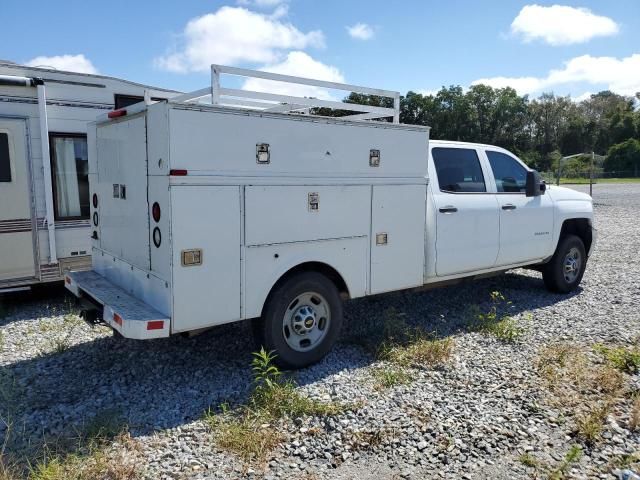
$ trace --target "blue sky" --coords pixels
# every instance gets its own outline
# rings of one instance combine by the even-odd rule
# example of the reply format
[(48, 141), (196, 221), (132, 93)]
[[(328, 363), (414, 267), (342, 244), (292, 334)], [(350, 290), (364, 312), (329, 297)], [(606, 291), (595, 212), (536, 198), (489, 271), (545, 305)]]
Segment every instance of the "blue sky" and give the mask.
[[(112, 0), (105, 2), (70, 0), (63, 2), (36, 0), (27, 5), (22, 2), (3, 2), (0, 11), (4, 26), (0, 31), (0, 59), (105, 74), (153, 85), (187, 91), (204, 87), (209, 81), (206, 64), (222, 63), (398, 90), (403, 94), (408, 90), (429, 92), (454, 83), (466, 87), (480, 80), (495, 86), (513, 85), (520, 93), (536, 95), (545, 90), (576, 97), (608, 88), (627, 95), (640, 90), (640, 0), (535, 2), (498, 0), (486, 2), (468, 0), (430, 1), (322, 0), (234, 0), (226, 2), (209, 0), (153, 1)], [(265, 88), (254, 82), (244, 87)], [(300, 92), (323, 96), (324, 92)]]

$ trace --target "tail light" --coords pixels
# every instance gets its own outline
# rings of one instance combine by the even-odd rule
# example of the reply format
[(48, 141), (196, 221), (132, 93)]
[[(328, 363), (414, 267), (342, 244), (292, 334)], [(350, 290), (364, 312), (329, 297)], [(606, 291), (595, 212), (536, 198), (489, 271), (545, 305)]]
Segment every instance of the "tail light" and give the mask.
[(118, 110), (110, 111), (107, 116), (110, 119), (121, 117), (126, 115), (127, 113), (126, 109), (120, 109)]
[(153, 219), (156, 223), (160, 221), (161, 215), (161, 209), (158, 203), (159, 202), (154, 202), (152, 206), (152, 215)]

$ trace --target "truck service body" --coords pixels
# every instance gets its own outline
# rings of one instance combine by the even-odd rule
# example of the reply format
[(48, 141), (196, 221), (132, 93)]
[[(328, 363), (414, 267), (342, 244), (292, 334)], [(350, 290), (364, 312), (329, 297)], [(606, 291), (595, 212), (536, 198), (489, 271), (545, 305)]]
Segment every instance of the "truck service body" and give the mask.
[[(239, 95), (237, 90), (219, 88), (220, 72), (313, 84), (308, 80), (213, 66), (212, 104), (193, 103), (180, 97), (156, 103), (142, 103), (104, 116), (90, 126), (88, 134), (93, 270), (66, 274), (66, 288), (97, 307), (97, 316), (125, 337), (140, 339), (165, 337), (244, 319), (254, 319), (261, 344), (278, 353), (278, 360), (284, 367), (301, 367), (319, 360), (329, 350), (339, 332), (342, 319), (341, 298), (354, 298), (530, 266), (542, 270), (548, 288), (568, 292), (578, 286), (594, 240), (591, 197), (562, 187), (549, 188), (513, 154), (495, 146), (429, 140), (429, 128), (397, 124), (397, 109), (360, 109), (352, 116), (336, 118), (308, 115), (309, 99), (285, 97), (288, 104), (272, 102), (279, 96), (252, 92), (268, 105), (260, 109), (224, 105), (219, 94)], [(369, 121), (389, 114), (396, 122)], [(395, 92), (379, 92), (397, 98)]]

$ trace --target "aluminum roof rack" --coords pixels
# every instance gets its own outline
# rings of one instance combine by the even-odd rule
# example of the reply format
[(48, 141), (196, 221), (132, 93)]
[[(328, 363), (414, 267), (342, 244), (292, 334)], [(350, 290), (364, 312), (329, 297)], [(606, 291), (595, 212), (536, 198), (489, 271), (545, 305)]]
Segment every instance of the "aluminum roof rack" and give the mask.
[[(359, 113), (339, 117), (350, 120), (371, 120), (392, 118), (393, 123), (399, 123), (400, 97), (399, 92), (293, 76), (213, 64), (211, 68), (211, 86), (171, 98), (171, 102), (200, 102), (210, 99), (211, 104), (246, 108), (269, 112), (292, 113), (302, 113), (313, 115), (313, 108), (326, 108), (351, 111)], [(382, 107), (313, 98), (222, 87), (221, 82), (221, 74), (225, 74), (249, 78), (255, 78), (292, 84), (318, 87), (392, 98), (394, 104), (393, 108)]]

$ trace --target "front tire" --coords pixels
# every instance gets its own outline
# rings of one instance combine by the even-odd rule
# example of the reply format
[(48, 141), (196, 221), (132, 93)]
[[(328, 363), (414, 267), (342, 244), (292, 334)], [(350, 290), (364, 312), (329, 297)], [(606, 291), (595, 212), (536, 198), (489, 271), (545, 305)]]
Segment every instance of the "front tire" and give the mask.
[(558, 293), (568, 293), (575, 290), (581, 282), (586, 266), (587, 257), (583, 241), (576, 235), (569, 234), (562, 237), (552, 258), (542, 269), (544, 283), (548, 290)]
[(260, 323), (256, 325), (257, 340), (266, 350), (276, 352), (275, 364), (286, 369), (298, 369), (314, 364), (323, 358), (333, 346), (341, 329), (343, 316), (342, 303), (339, 292), (334, 283), (323, 275), (315, 272), (303, 272), (289, 277), (272, 291), (266, 303)]

